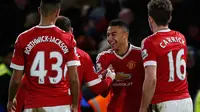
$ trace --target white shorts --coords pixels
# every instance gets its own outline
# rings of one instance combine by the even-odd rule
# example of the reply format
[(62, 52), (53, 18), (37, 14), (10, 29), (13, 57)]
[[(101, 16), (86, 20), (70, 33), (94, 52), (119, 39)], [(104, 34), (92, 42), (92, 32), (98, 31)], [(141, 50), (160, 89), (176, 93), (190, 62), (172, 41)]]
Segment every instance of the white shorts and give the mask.
[(33, 109), (25, 109), (24, 112), (71, 112), (70, 105), (63, 105), (61, 106), (56, 106), (48, 107), (34, 108), (35, 109), (31, 108)]
[(177, 100), (173, 100), (162, 102), (157, 104), (153, 104), (152, 106), (153, 112), (193, 112), (193, 104), (191, 98), (187, 98), (185, 99)]

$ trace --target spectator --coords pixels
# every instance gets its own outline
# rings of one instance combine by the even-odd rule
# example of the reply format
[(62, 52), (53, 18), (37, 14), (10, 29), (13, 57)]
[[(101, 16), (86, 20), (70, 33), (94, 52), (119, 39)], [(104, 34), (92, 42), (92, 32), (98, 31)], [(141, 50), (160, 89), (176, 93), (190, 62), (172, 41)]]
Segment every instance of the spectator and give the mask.
[(2, 62), (0, 64), (0, 91), (1, 89), (0, 96), (0, 105), (1, 105), (6, 109), (7, 102), (8, 92), (9, 83), (11, 76), (12, 70), (9, 66), (11, 61), (14, 47), (12, 46), (8, 46), (10, 47), (6, 47), (3, 51), (2, 49), (3, 52), (2, 53), (3, 57), (2, 55)]

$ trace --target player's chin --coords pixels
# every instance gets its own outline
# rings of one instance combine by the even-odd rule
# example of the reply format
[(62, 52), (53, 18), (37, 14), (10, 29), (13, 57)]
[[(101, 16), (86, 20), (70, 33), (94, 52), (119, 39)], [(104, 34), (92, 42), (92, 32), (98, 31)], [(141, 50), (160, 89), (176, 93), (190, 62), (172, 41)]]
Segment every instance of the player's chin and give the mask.
[(110, 48), (115, 51), (116, 50), (118, 50), (116, 48), (112, 47)]
[(117, 50), (117, 46), (114, 45), (110, 47), (112, 48), (110, 49)]

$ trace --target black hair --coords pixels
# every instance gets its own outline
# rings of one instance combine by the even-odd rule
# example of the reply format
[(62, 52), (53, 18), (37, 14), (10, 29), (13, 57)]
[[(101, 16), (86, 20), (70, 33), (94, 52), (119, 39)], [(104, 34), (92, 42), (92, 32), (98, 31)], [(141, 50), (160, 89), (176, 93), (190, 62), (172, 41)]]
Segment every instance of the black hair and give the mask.
[(51, 14), (56, 11), (56, 10), (61, 8), (61, 1), (63, 0), (41, 0), (40, 6), (42, 15), (45, 16), (47, 16)]
[(173, 8), (172, 3), (171, 4), (170, 0), (152, 0), (148, 3), (147, 8), (148, 8), (148, 12), (149, 16), (150, 16), (154, 19), (155, 23), (159, 26), (163, 25), (164, 26), (168, 24), (170, 22)]
[(70, 31), (71, 27), (71, 22), (68, 17), (60, 16), (59, 16), (56, 21), (55, 25), (59, 27), (61, 29), (67, 32)]
[(115, 19), (111, 21), (110, 20), (109, 26), (117, 26), (121, 27), (125, 29), (125, 31), (129, 32), (129, 30), (128, 26), (123, 20), (119, 19)]

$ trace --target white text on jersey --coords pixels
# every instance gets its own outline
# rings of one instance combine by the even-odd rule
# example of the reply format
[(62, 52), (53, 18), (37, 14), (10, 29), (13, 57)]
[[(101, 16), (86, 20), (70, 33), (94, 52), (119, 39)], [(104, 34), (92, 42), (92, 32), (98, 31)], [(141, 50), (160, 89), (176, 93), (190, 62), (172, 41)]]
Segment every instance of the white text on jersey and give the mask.
[(133, 82), (126, 82), (128, 83), (124, 82), (120, 82), (122, 83), (114, 83), (111, 85), (115, 87), (118, 86), (124, 86), (122, 87), (128, 86), (132, 86), (133, 84)]
[(179, 42), (180, 43), (184, 45), (185, 45), (185, 41), (181, 38), (179, 37), (167, 37), (167, 38), (162, 40), (162, 42), (160, 42), (160, 46), (161, 48), (165, 48), (168, 44), (173, 43)]
[(64, 42), (63, 41), (55, 37), (49, 36), (41, 36), (39, 37), (38, 37), (29, 42), (29, 44), (27, 44), (27, 45), (24, 52), (29, 55), (33, 47), (40, 43), (45, 42), (50, 42), (54, 43), (60, 47), (64, 53), (65, 54), (70, 51), (68, 49)]

